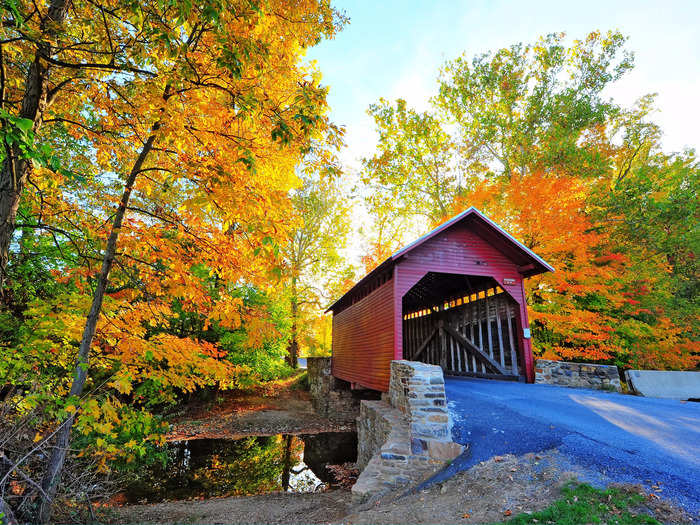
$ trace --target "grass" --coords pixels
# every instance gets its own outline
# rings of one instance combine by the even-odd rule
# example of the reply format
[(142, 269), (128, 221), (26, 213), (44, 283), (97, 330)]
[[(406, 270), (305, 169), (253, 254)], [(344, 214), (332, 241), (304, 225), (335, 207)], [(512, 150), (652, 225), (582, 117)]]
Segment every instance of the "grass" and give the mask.
[(586, 523), (600, 523), (624, 525), (649, 524), (660, 524), (660, 522), (648, 515), (635, 512), (635, 508), (644, 502), (644, 496), (638, 493), (612, 488), (601, 490), (586, 484), (572, 484), (562, 489), (562, 497), (543, 510), (529, 514), (520, 514), (505, 522), (509, 525), (520, 524), (543, 524), (574, 525)]

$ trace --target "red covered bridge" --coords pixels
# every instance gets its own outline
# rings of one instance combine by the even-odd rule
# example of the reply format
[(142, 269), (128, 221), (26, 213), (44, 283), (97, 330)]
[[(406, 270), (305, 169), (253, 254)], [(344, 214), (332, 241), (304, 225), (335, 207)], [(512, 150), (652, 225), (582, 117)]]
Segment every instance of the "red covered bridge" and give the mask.
[(407, 359), (440, 365), (446, 374), (535, 381), (523, 281), (528, 277), (554, 269), (476, 209), (472, 207), (395, 253), (363, 278), (327, 310), (333, 312), (332, 372), (335, 377), (350, 382), (353, 386), (388, 391), (391, 359)]

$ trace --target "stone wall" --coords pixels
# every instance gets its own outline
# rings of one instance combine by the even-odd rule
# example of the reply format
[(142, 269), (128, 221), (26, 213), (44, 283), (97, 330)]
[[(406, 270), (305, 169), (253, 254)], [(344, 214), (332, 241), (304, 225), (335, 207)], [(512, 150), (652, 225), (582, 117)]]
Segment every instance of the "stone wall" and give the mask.
[(452, 442), (449, 416), (447, 410), (442, 369), (438, 366), (401, 360), (391, 362), (390, 388), (380, 401), (362, 401), (357, 427), (358, 431), (358, 467), (363, 471), (352, 489), (353, 501), (357, 503), (379, 496), (389, 490), (425, 479), (464, 451), (464, 446)]
[(566, 362), (537, 359), (535, 367), (535, 383), (540, 383), (571, 387), (621, 391), (619, 372), (616, 366)]
[(391, 372), (388, 396), (390, 404), (396, 408), (406, 417), (410, 424), (410, 430), (413, 448), (421, 446), (421, 440), (451, 441), (451, 429), (445, 394), (443, 373), (441, 367), (424, 363), (401, 360), (391, 362)]
[(384, 403), (380, 401), (365, 401), (361, 403), (360, 412), (357, 425), (358, 441), (358, 449), (357, 466), (359, 470), (364, 470), (372, 457), (380, 453), (383, 445), (387, 442), (395, 422), (391, 416), (391, 410), (387, 410), (388, 406)]
[(308, 357), (307, 362), (307, 371), (310, 391), (313, 407), (318, 414), (336, 423), (354, 423), (359, 414), (361, 398), (365, 392), (352, 391), (349, 384), (332, 376), (331, 371), (331, 357)]
[(377, 498), (396, 488), (403, 487), (410, 483), (418, 483), (428, 478), (445, 465), (445, 461), (452, 459), (462, 451), (462, 447), (453, 443), (452, 456), (440, 458), (435, 458), (425, 454), (413, 454), (410, 447), (409, 428), (406, 418), (395, 408), (385, 401), (372, 401), (366, 400), (361, 403), (361, 414), (358, 420), (358, 455), (357, 466), (361, 469), (361, 473), (351, 490), (353, 503), (364, 503)]

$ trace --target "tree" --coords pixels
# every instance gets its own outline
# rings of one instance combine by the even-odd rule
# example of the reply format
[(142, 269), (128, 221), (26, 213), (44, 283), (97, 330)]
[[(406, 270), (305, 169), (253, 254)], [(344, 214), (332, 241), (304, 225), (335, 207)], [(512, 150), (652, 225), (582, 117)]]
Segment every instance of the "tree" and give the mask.
[(575, 41), (569, 48), (564, 45), (565, 34), (551, 34), (530, 45), (518, 44), (472, 58), (462, 57), (445, 63), (439, 81), (439, 92), (431, 101), (431, 110), (416, 113), (401, 98), (393, 105), (382, 99), (367, 110), (374, 118), (379, 137), (376, 155), (363, 160), (362, 182), (371, 189), (364, 197), (370, 216), (376, 218), (375, 230), (383, 233), (370, 242), (371, 260), (376, 261), (399, 246), (404, 231), (414, 229), (404, 221), (422, 220), (421, 229), (438, 224), (447, 218), (453, 201), (473, 191), (484, 179), (496, 176), (508, 178), (517, 172), (522, 176), (532, 172), (575, 175), (593, 178), (605, 176), (610, 163), (611, 144), (605, 128), (614, 117), (619, 123), (617, 131), (623, 135), (637, 119), (623, 119), (618, 106), (602, 97), (602, 91), (632, 67), (632, 55), (623, 48), (626, 39), (619, 32), (593, 32), (582, 41)]
[(601, 96), (605, 87), (617, 80), (633, 66), (633, 55), (623, 49), (626, 38), (619, 32), (602, 33), (595, 31), (567, 48), (564, 44), (564, 33), (550, 34), (531, 45), (518, 44), (469, 59), (464, 57), (448, 62), (442, 70), (439, 92), (433, 103), (445, 116), (445, 120), (457, 126), (460, 144), (461, 163), (469, 174), (509, 176), (516, 172), (523, 176), (534, 171), (590, 177), (598, 176), (607, 169), (608, 160), (598, 146), (596, 139), (610, 117), (616, 114), (618, 107)]
[(362, 181), (371, 187), (366, 199), (371, 212), (380, 212), (381, 208), (390, 204), (393, 210), (403, 216), (423, 216), (433, 223), (437, 222), (446, 215), (451, 200), (459, 191), (460, 179), (455, 170), (456, 144), (436, 117), (427, 112), (419, 113), (407, 107), (405, 100), (399, 99), (394, 107), (382, 98), (379, 103), (371, 105), (368, 112), (374, 119), (379, 136), (378, 151), (373, 157), (363, 159)]
[(697, 343), (697, 250), (697, 164), (694, 153), (664, 154), (659, 145), (661, 130), (651, 120), (654, 96), (645, 96), (629, 109), (603, 97), (603, 90), (632, 67), (632, 54), (624, 49), (625, 38), (618, 32), (594, 32), (566, 47), (563, 34), (550, 35), (531, 45), (518, 44), (473, 58), (463, 57), (447, 63), (440, 76), (440, 89), (429, 112), (418, 114), (399, 100), (395, 108), (384, 101), (370, 107), (380, 135), (376, 154), (364, 162), (363, 180), (377, 190), (365, 199), (375, 225), (367, 262), (375, 265), (397, 247), (395, 240), (420, 215), (434, 225), (472, 205), (481, 209), (557, 268), (557, 272), (530, 279), (528, 286), (535, 350), (546, 357), (662, 368), (693, 368), (700, 358)]
[(462, 208), (466, 202), (477, 207), (552, 265), (556, 271), (531, 278), (526, 284), (533, 335), (534, 351), (545, 358), (597, 360), (602, 361), (609, 360), (621, 351), (613, 335), (615, 323), (610, 313), (622, 304), (622, 284), (617, 277), (625, 271), (626, 258), (619, 254), (606, 254), (603, 249), (606, 236), (595, 230), (594, 225), (585, 213), (588, 191), (586, 183), (574, 177), (545, 175), (535, 172), (523, 176), (514, 173), (510, 179), (490, 179), (462, 200), (455, 201), (455, 208)]
[[(509, 180), (492, 179), (466, 197), (467, 202), (480, 208), (555, 267), (557, 271), (530, 278), (526, 284), (535, 351), (546, 358), (605, 362), (627, 367), (640, 366), (658, 368), (691, 368), (698, 363), (697, 348), (687, 327), (688, 320), (672, 319), (664, 296), (668, 291), (667, 273), (657, 257), (647, 257), (642, 261), (637, 259), (633, 250), (625, 249), (615, 238), (615, 231), (601, 223), (587, 210), (591, 195), (591, 182), (568, 176), (553, 177), (535, 172), (524, 176), (515, 173)], [(455, 206), (461, 209), (465, 202), (456, 201)]]
[(291, 231), (290, 237), (282, 250), (288, 271), (290, 314), (292, 322), (290, 342), (288, 348), (288, 360), (291, 366), (296, 368), (302, 333), (302, 326), (310, 326), (310, 319), (319, 312), (336, 292), (330, 283), (346, 282), (349, 269), (345, 266), (342, 251), (345, 247), (350, 228), (350, 208), (341, 186), (342, 181), (337, 178), (321, 177), (311, 174), (305, 177), (302, 186), (293, 192), (292, 201), (299, 218), (299, 225)]
[[(80, 85), (81, 92), (42, 116), (89, 146), (88, 171), (81, 185), (70, 184), (44, 166), (26, 173), (36, 192), (29, 195), (37, 228), (60, 234), (86, 254), (80, 265), (55, 268), (71, 286), (52, 304), (37, 305), (34, 315), (53, 308), (53, 315), (37, 318), (39, 327), (24, 350), (39, 358), (52, 351), (76, 362), (71, 382), (63, 380), (66, 396), (57, 415), (64, 419), (45, 436), (53, 445), (41, 486), (42, 501), (37, 519), (48, 521), (75, 421), (82, 430), (98, 425), (103, 407), (84, 396), (86, 386), (93, 391), (98, 385), (88, 382), (92, 374), (104, 369), (109, 387), (123, 395), (130, 395), (134, 384), (150, 374), (151, 384), (190, 390), (200, 384), (231, 381), (237, 367), (220, 359), (222, 349), (208, 342), (154, 330), (175, 315), (175, 309), (200, 313), (208, 324), (235, 329), (248, 314), (235, 290), (236, 282), (262, 283), (277, 259), (274, 248), (291, 226), (287, 194), (295, 182), (294, 168), (313, 139), (327, 128), (324, 87), (299, 62), (301, 50), (334, 31), (338, 20), (326, 3), (280, 1), (261, 7), (251, 3), (205, 4), (73, 5), (84, 26), (72, 19), (56, 40), (69, 39), (59, 60), (41, 51), (41, 59), (81, 72), (65, 84)], [(113, 46), (105, 61), (87, 62), (87, 57), (103, 52), (88, 45), (86, 52), (74, 39), (91, 37), (92, 19), (104, 22), (99, 45)], [(117, 446), (102, 439), (103, 453), (117, 455)], [(90, 313), (81, 328), (80, 319), (87, 305)], [(122, 60), (113, 50), (133, 52)], [(68, 108), (80, 108), (68, 117)]]

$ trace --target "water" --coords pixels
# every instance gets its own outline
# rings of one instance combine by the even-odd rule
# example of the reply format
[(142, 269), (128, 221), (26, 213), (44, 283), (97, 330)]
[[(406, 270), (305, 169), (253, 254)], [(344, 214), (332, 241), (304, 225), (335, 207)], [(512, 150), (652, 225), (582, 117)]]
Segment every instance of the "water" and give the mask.
[(293, 436), (289, 435), (257, 436), (235, 440), (217, 439), (198, 439), (168, 443), (168, 460), (165, 466), (158, 464), (144, 471), (137, 481), (129, 485), (123, 495), (127, 502), (132, 503), (259, 494), (279, 491), (300, 492), (312, 492), (324, 489), (333, 481), (326, 465), (357, 461), (357, 435), (353, 432)]

